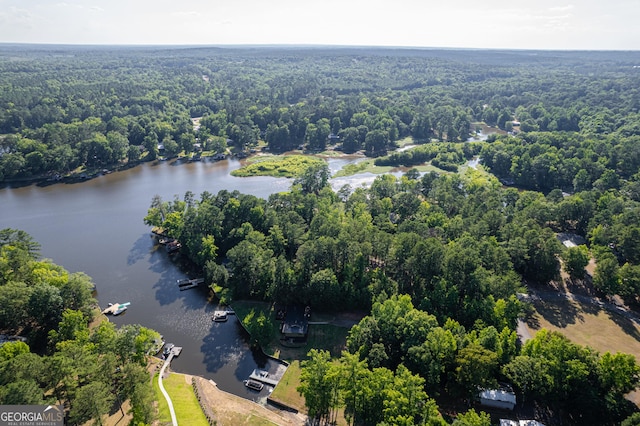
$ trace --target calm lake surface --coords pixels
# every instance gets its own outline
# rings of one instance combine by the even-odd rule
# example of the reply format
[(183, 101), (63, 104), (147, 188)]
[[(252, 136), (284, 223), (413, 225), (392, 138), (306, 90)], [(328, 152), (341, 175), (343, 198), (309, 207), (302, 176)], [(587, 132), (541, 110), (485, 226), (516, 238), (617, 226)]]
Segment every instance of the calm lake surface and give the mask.
[[(204, 190), (214, 194), (223, 189), (234, 190), (264, 198), (273, 193), (289, 190), (291, 183), (290, 179), (266, 177), (237, 178), (228, 174), (241, 165), (236, 159), (218, 162), (170, 163), (143, 164), (132, 169), (102, 176), (83, 182), (72, 184), (61, 183), (43, 187), (32, 185), (24, 187), (0, 189), (0, 228), (23, 229), (41, 244), (41, 255), (73, 272), (82, 271), (91, 276), (97, 287), (97, 299), (103, 309), (109, 303), (132, 302), (125, 314), (110, 319), (117, 324), (140, 324), (160, 332), (168, 342), (184, 348), (182, 354), (172, 361), (172, 370), (213, 379), (221, 389), (254, 400), (262, 399), (269, 393), (267, 387), (259, 394), (248, 390), (242, 383), (256, 367), (274, 372), (280, 364), (267, 360), (262, 354), (252, 352), (247, 343), (246, 334), (233, 315), (224, 323), (215, 323), (210, 319), (217, 306), (207, 300), (208, 292), (203, 287), (180, 292), (175, 281), (185, 277), (162, 248), (158, 249), (143, 219), (154, 195), (158, 194), (167, 200), (191, 190), (198, 197)], [(374, 174), (333, 180), (331, 185), (338, 190), (345, 183), (355, 187), (372, 182)], [(333, 173), (354, 159), (333, 159), (328, 162)]]

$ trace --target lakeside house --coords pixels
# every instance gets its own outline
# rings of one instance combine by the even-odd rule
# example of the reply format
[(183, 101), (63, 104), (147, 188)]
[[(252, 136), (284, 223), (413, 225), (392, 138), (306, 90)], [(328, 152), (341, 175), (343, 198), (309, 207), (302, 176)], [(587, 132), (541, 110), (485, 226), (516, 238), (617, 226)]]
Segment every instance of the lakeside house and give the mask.
[(287, 308), (281, 327), (281, 333), (287, 338), (297, 339), (306, 338), (308, 331), (308, 320), (310, 316), (310, 307), (303, 308), (301, 305), (295, 305)]

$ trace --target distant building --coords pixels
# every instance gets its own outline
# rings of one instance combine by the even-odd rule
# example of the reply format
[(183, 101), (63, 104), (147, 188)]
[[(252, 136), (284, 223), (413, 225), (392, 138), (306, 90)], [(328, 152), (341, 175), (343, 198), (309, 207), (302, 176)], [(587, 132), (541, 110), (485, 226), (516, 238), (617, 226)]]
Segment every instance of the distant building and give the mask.
[(487, 407), (509, 410), (514, 410), (516, 403), (516, 397), (515, 393), (507, 391), (501, 390), (485, 390), (480, 392), (478, 396), (480, 404)]

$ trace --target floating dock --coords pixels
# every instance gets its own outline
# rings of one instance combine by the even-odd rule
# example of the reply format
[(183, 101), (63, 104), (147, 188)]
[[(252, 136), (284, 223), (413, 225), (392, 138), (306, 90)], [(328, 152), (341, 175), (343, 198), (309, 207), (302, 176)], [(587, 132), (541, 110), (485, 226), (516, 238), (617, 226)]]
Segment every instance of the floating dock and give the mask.
[(183, 279), (177, 280), (177, 284), (180, 290), (181, 291), (190, 289), (194, 288), (203, 283), (204, 283), (204, 278), (198, 278), (196, 279)]
[(250, 380), (253, 380), (261, 382), (268, 385), (275, 386), (278, 384), (278, 380), (273, 379), (269, 377), (269, 373), (263, 370), (255, 369), (251, 374), (249, 377)]
[(130, 302), (125, 302), (127, 303), (117, 304), (119, 303), (111, 304), (110, 302), (109, 306), (102, 311), (103, 314), (108, 314), (117, 315), (127, 309), (130, 304)]

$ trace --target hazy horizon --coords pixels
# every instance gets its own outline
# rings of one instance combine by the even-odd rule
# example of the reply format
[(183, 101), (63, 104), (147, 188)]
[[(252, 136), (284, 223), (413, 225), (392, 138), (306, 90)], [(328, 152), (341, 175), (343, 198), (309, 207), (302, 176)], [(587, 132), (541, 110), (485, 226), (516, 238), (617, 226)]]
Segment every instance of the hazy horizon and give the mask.
[(33, 0), (0, 0), (0, 44), (46, 44), (124, 46), (283, 46), (374, 47), (452, 49), (585, 50), (640, 50), (640, 27), (636, 22), (640, 12), (640, 3), (636, 0), (578, 0), (561, 4), (551, 0), (541, 0), (533, 4), (506, 3), (498, 0), (450, 0), (444, 4), (415, 0), (342, 0), (274, 0), (270, 2), (247, 0), (228, 2), (205, 0), (184, 0), (178, 3), (166, 0), (138, 0), (126, 2), (122, 0), (75, 0), (65, 1)]

